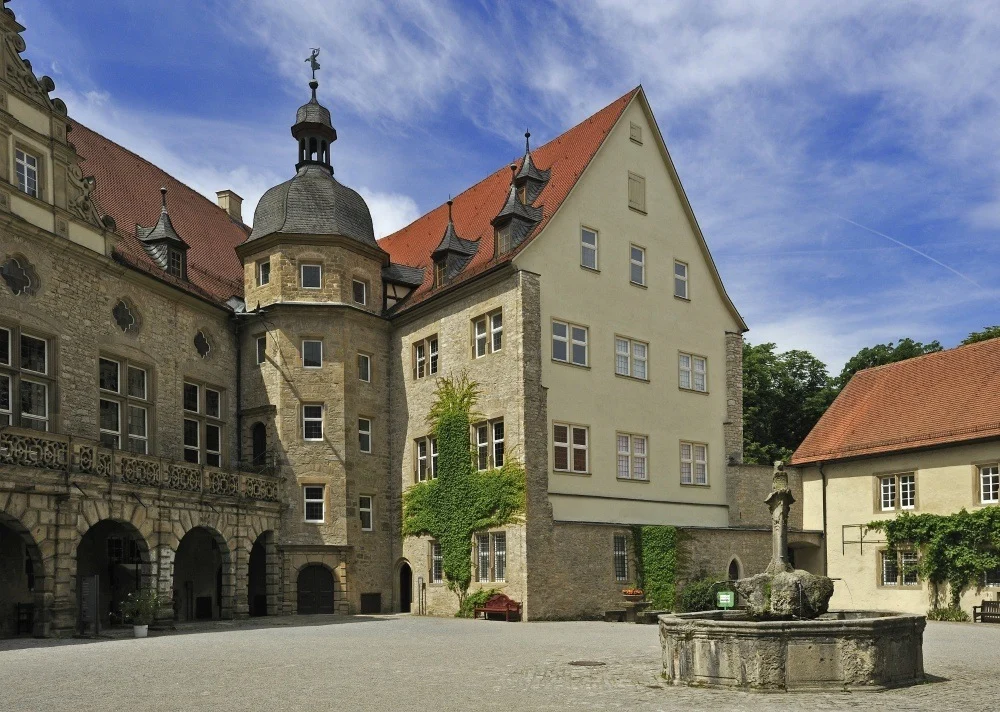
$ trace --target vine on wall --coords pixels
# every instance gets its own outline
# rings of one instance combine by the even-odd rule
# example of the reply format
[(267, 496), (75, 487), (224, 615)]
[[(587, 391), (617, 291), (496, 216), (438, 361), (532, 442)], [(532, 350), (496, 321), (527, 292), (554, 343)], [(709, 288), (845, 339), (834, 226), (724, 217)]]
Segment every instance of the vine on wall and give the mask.
[(654, 608), (661, 610), (673, 610), (675, 603), (676, 584), (680, 568), (678, 552), (682, 533), (673, 526), (635, 525), (632, 529), (636, 563), (636, 585), (644, 591), (646, 600), (652, 602)]
[(449, 588), (458, 596), (460, 605), (465, 599), (472, 577), (472, 541), (476, 533), (519, 521), (525, 510), (525, 472), (522, 464), (508, 453), (502, 467), (479, 472), (475, 467), (470, 435), (473, 408), (480, 393), (477, 384), (464, 375), (459, 379), (444, 378), (438, 379), (435, 400), (427, 417), (438, 443), (438, 478), (415, 484), (403, 496), (403, 536), (431, 536), (441, 545), (444, 577)]

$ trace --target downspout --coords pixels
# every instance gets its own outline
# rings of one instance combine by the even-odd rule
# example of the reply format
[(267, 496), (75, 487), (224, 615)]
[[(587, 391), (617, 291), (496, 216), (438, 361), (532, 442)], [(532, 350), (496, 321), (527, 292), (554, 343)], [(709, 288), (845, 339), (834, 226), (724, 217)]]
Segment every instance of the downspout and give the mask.
[[(822, 482), (822, 526), (824, 537), (824, 546), (828, 549), (829, 536), (827, 530), (827, 479), (823, 469), (823, 462), (818, 462), (818, 470), (821, 476)], [(824, 550), (823, 573), (824, 576), (828, 575), (828, 559), (827, 552)]]

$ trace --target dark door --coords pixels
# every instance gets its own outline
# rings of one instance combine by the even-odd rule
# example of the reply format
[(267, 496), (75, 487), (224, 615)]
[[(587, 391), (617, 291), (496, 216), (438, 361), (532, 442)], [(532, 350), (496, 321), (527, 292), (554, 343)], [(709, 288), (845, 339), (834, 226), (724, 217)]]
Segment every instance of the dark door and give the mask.
[(300, 572), (298, 578), (298, 614), (313, 614), (334, 613), (334, 579), (331, 571), (324, 566), (315, 564), (304, 567)]
[(262, 423), (256, 423), (252, 429), (252, 465), (257, 466), (262, 466), (266, 464), (266, 452), (267, 448), (266, 437), (266, 426)]
[(411, 612), (412, 594), (412, 572), (409, 564), (404, 562), (400, 567), (399, 578), (400, 604), (400, 612), (407, 613)]

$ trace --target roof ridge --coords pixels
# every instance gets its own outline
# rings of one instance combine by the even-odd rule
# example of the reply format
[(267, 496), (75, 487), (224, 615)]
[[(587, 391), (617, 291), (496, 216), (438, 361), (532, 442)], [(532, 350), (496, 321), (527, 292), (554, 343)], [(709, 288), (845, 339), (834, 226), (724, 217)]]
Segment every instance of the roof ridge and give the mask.
[(913, 362), (930, 357), (941, 357), (952, 354), (960, 350), (978, 346), (994, 341), (1000, 340), (1000, 337), (993, 338), (966, 344), (962, 343), (950, 348), (943, 348), (938, 351), (930, 352), (921, 354), (901, 360), (869, 367), (857, 371), (855, 375), (868, 373)]

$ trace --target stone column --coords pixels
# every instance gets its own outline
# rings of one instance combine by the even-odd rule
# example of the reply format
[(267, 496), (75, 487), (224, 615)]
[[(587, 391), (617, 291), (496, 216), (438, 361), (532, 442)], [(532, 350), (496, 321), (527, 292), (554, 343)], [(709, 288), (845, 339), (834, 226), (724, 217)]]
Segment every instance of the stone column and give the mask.
[(249, 616), (248, 580), (249, 576), (249, 560), (250, 552), (246, 545), (252, 546), (252, 542), (248, 541), (246, 526), (242, 521), (237, 525), (233, 551), (235, 568), (234, 596), (233, 617), (238, 618), (245, 618)]

